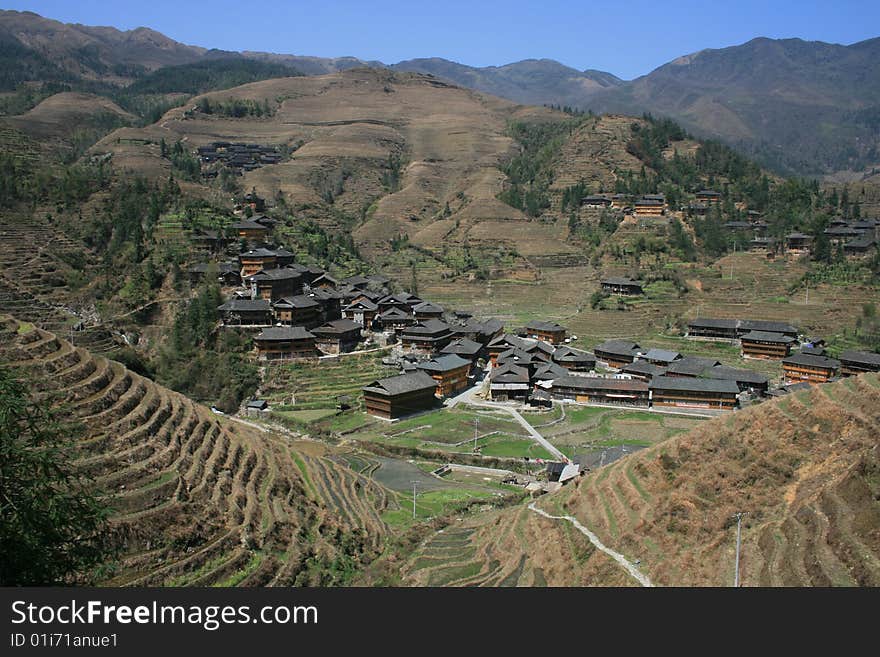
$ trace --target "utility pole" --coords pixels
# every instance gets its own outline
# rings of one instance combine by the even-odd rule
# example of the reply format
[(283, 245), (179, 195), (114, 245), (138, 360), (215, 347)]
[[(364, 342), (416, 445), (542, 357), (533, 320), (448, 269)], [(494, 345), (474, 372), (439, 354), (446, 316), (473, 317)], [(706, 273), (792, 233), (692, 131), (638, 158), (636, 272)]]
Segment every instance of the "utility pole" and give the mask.
[(413, 479), (411, 482), (413, 486), (413, 514), (412, 516), (414, 520), (416, 517), (416, 503), (417, 487), (419, 482)]
[(474, 445), (473, 450), (475, 454), (477, 451), (478, 432), (478, 428), (479, 418), (475, 416), (474, 421)]
[(739, 588), (740, 551), (741, 549), (741, 523), (742, 517), (748, 512), (739, 512), (733, 515), (737, 520), (736, 547), (734, 583), (735, 588)]
[(808, 305), (809, 303), (809, 288), (807, 284), (805, 287), (805, 305)]

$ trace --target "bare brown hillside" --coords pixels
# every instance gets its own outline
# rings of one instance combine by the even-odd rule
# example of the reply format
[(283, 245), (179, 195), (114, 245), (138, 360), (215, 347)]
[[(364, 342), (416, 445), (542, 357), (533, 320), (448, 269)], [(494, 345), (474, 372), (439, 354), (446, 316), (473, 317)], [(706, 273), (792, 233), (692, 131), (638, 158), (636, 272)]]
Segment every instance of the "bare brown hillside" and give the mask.
[(64, 407), (64, 419), (81, 423), (84, 429), (74, 446), (77, 467), (92, 477), (112, 508), (110, 532), (121, 553), (107, 585), (325, 585), (340, 583), (341, 564), (356, 565), (377, 555), (387, 528), (378, 515), (388, 502), (385, 489), (329, 459), (320, 444), (294, 444), (287, 439), (213, 414), (210, 410), (158, 385), (111, 360), (94, 356), (47, 331), (0, 315), (0, 362), (20, 370), (34, 382), (39, 400)]
[[(386, 246), (389, 239), (406, 233), (414, 244), (434, 249), (445, 243), (506, 241), (524, 252), (565, 253), (572, 251), (558, 227), (533, 221), (496, 198), (506, 178), (498, 166), (516, 152), (516, 145), (506, 134), (508, 121), (516, 119), (562, 120), (565, 115), (545, 108), (528, 108), (451, 85), (426, 75), (371, 69), (356, 69), (322, 76), (272, 79), (206, 95), (210, 102), (237, 98), (269, 103), (276, 110), (272, 117), (231, 118), (192, 110), (198, 101), (170, 111), (158, 122), (143, 129), (121, 128), (95, 145), (92, 152), (112, 152), (115, 166), (154, 176), (168, 176), (171, 163), (160, 158), (159, 142), (183, 140), (190, 149), (219, 140), (298, 146), (287, 161), (248, 172), (241, 179), (242, 186), (273, 199), (280, 192), (298, 212), (336, 228), (354, 229), (354, 236), (368, 254)], [(388, 182), (392, 158), (400, 162), (399, 183), (395, 186)]]
[[(705, 423), (695, 430), (592, 472), (572, 487), (541, 499), (537, 505), (554, 515), (572, 514), (607, 546), (639, 564), (656, 586), (729, 586), (733, 579), (735, 526), (734, 513), (744, 511), (741, 583), (746, 586), (878, 586), (880, 580), (880, 379), (875, 373), (813, 388)], [(403, 568), (405, 580), (415, 584), (541, 585), (637, 585), (621, 567), (597, 549), (568, 522), (543, 518), (525, 508), (500, 511), (486, 523), (486, 516), (464, 521), (427, 540)]]
[(3, 123), (21, 131), (34, 139), (42, 141), (58, 138), (70, 138), (76, 131), (92, 127), (98, 122), (103, 122), (135, 123), (136, 117), (125, 111), (109, 99), (91, 94), (74, 92), (62, 92), (49, 97), (23, 115), (3, 118)]

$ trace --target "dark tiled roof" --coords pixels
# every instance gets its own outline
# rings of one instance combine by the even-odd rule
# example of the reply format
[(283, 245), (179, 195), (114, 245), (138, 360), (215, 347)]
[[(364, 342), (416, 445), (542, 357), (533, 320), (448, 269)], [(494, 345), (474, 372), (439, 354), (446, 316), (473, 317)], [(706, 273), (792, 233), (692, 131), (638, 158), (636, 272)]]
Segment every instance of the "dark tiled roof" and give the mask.
[(566, 346), (561, 346), (555, 350), (552, 356), (553, 360), (557, 362), (596, 362), (596, 357), (592, 354)]
[(246, 277), (246, 281), (277, 280), (284, 280), (297, 279), (302, 277), (301, 273), (291, 268), (283, 267), (285, 268), (268, 269), (264, 269)]
[(422, 313), (428, 312), (433, 313), (443, 313), (444, 309), (440, 306), (437, 305), (430, 302), (422, 302), (413, 306), (413, 311), (417, 313), (421, 312)]
[(482, 348), (481, 344), (465, 338), (460, 338), (451, 342), (445, 347), (441, 349), (441, 353), (462, 354), (470, 356), (476, 355)]
[(542, 331), (553, 331), (551, 332), (565, 331), (566, 328), (554, 322), (533, 320), (527, 323), (525, 327), (527, 330)]
[(739, 322), (739, 328), (743, 330), (756, 331), (762, 331), (782, 333), (793, 333), (797, 334), (797, 328), (788, 323), (775, 321), (763, 320), (750, 320), (746, 319)]
[(446, 372), (464, 367), (470, 365), (470, 361), (462, 358), (455, 354), (447, 354), (428, 361), (422, 362), (418, 364), (418, 368), (430, 372)]
[(489, 376), (491, 383), (529, 383), (529, 374), (528, 369), (513, 363), (507, 363), (493, 369)]
[(312, 339), (316, 336), (301, 326), (275, 326), (263, 330), (260, 334), (255, 337), (255, 341), (278, 341)]
[(408, 327), (404, 332), (405, 335), (434, 335), (449, 332), (450, 328), (446, 323), (436, 319), (427, 319), (412, 327)]
[(642, 288), (643, 282), (625, 277), (611, 276), (601, 280), (601, 285), (620, 286), (636, 286)]
[(314, 335), (327, 336), (336, 335), (353, 331), (360, 331), (363, 327), (351, 319), (339, 319), (333, 320), (313, 330)]
[(368, 299), (363, 299), (352, 303), (345, 307), (345, 310), (349, 311), (350, 310), (361, 309), (363, 310), (374, 311), (378, 309), (378, 305), (372, 301)]
[(646, 361), (639, 360), (627, 365), (621, 369), (622, 372), (630, 374), (636, 374), (654, 377), (662, 375), (667, 372), (667, 368), (650, 363)]
[(728, 380), (745, 383), (760, 385), (768, 384), (769, 378), (765, 375), (751, 370), (741, 369), (721, 365), (708, 368), (703, 372), (703, 376), (707, 378)]
[(720, 393), (739, 394), (739, 388), (736, 381), (723, 379), (689, 378), (665, 376), (660, 376), (654, 378), (649, 385), (651, 390), (664, 390), (688, 392), (689, 391), (697, 391), (715, 393)]
[(317, 301), (307, 295), (296, 295), (282, 298), (274, 303), (273, 306), (278, 307), (289, 307), (301, 309), (315, 307), (320, 305)]
[(218, 307), (219, 312), (230, 311), (234, 312), (243, 311), (262, 311), (269, 312), (271, 309), (270, 302), (265, 299), (239, 299), (235, 298)]
[(822, 368), (833, 369), (838, 369), (842, 363), (838, 360), (824, 356), (819, 356), (807, 354), (797, 353), (783, 359), (783, 365), (788, 364)]
[(715, 359), (701, 357), (689, 356), (673, 362), (669, 366), (667, 372), (670, 373), (694, 376), (698, 376), (702, 374), (705, 369), (721, 364)]
[(422, 371), (414, 371), (409, 373), (376, 380), (362, 389), (366, 392), (372, 392), (384, 395), (396, 395), (436, 388), (436, 382), (426, 373)]
[(840, 359), (842, 361), (854, 363), (870, 365), (880, 367), (880, 354), (876, 353), (851, 350), (847, 350), (841, 354)]
[(648, 391), (648, 384), (642, 381), (629, 379), (616, 379), (593, 377), (583, 377), (570, 375), (565, 377), (560, 377), (554, 380), (553, 388), (569, 388), (587, 390)]
[(639, 350), (639, 345), (634, 342), (626, 340), (612, 339), (604, 342), (594, 348), (594, 352), (598, 351), (618, 355), (634, 356)]
[(761, 331), (757, 330), (753, 330), (741, 336), (741, 341), (760, 342), (766, 342), (784, 344), (789, 344), (795, 342), (795, 339), (778, 332)]
[(657, 360), (669, 363), (682, 358), (682, 355), (678, 352), (661, 349), (651, 348), (643, 357), (647, 360)]
[(276, 252), (265, 248), (256, 248), (243, 253), (238, 257), (242, 258), (261, 258), (276, 257)]

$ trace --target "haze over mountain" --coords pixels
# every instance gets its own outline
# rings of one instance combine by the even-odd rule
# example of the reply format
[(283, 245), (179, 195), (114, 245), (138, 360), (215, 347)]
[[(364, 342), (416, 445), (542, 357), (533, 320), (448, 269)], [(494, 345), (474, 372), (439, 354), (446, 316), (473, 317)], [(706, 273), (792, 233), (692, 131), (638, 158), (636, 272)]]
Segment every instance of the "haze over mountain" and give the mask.
[(29, 12), (0, 11), (0, 90), (9, 91), (29, 80), (126, 84), (162, 67), (221, 57), (244, 58), (287, 67), (304, 75), (319, 75), (364, 66), (430, 74), (463, 86), (525, 104), (545, 104), (638, 115), (644, 112), (672, 117), (699, 136), (715, 137), (732, 144), (780, 172), (816, 175), (868, 169), (880, 162), (880, 37), (846, 46), (796, 39), (777, 40), (758, 38), (736, 47), (705, 50), (678, 58), (628, 83), (608, 72), (574, 69), (550, 59), (529, 59), (501, 66), (473, 67), (439, 58), (410, 59), (392, 65), (350, 57), (326, 58), (256, 52), (234, 53), (181, 44), (145, 27), (123, 32), (114, 28), (63, 24)]

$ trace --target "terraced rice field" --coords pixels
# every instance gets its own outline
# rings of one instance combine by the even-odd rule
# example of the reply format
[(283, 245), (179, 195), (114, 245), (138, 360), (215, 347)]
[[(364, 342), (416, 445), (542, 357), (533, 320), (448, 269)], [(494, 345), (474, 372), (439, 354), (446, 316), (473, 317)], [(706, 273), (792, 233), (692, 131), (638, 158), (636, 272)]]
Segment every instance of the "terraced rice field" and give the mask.
[(290, 363), (267, 366), (262, 387), (263, 396), (276, 405), (283, 405), (285, 410), (306, 410), (336, 408), (339, 396), (348, 396), (356, 408), (362, 408), (361, 388), (376, 379), (397, 374), (399, 370), (382, 365), (383, 352), (347, 356), (313, 362)]
[(880, 392), (877, 375), (867, 375), (801, 392), (780, 401), (742, 412), (728, 420), (712, 420), (682, 439), (662, 444), (589, 474), (565, 498), (564, 506), (609, 545), (635, 559), (639, 557), (656, 583), (729, 585), (733, 570), (731, 514), (738, 509), (752, 510), (745, 523), (742, 580), (747, 586), (876, 585), (880, 578), (880, 542), (872, 529), (880, 519), (877, 443), (880, 423)]
[(46, 331), (4, 316), (0, 320), (0, 361), (24, 371), (37, 387), (36, 394), (56, 406), (64, 405), (64, 418), (82, 423), (84, 430), (71, 448), (77, 466), (93, 478), (112, 508), (110, 533), (122, 554), (107, 585), (335, 584), (323, 566), (341, 547), (341, 541), (354, 542), (356, 555), (367, 561), (375, 555), (387, 529), (380, 518), (389, 497), (383, 488), (332, 459), (317, 455), (301, 456), (287, 445), (285, 440), (216, 416), (207, 409), (128, 370), (120, 364), (94, 355)]

